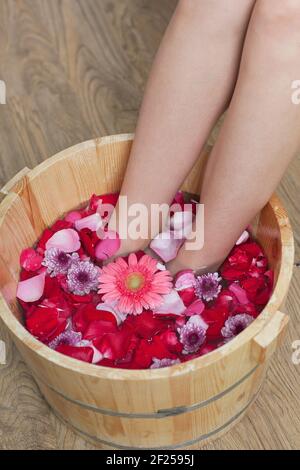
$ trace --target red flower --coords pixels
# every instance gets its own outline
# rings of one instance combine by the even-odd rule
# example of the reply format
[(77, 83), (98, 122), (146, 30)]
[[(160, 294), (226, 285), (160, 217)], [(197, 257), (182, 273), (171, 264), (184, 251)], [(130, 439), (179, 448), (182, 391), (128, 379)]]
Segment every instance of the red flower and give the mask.
[(90, 347), (81, 347), (71, 346), (63, 344), (60, 344), (56, 349), (56, 351), (68, 356), (85, 362), (92, 363), (93, 358), (94, 354), (94, 350)]
[(54, 235), (54, 232), (51, 230), (47, 228), (48, 229), (45, 229), (42, 235), (39, 240), (37, 245), (37, 249), (38, 253), (43, 254), (46, 249), (46, 244), (50, 238)]
[(172, 206), (173, 205), (177, 204), (180, 205), (181, 211), (182, 209), (183, 211), (185, 202), (184, 197), (184, 193), (181, 191), (177, 191), (176, 196), (175, 194), (174, 198), (172, 202)]
[(156, 316), (155, 317), (151, 311), (145, 311), (138, 316), (128, 316), (123, 325), (127, 325), (131, 327), (137, 336), (150, 340), (156, 334), (164, 330), (168, 327), (168, 320), (162, 320), (161, 317)]
[(20, 263), (21, 267), (27, 271), (35, 272), (36, 271), (40, 269), (42, 264), (43, 259), (35, 250), (31, 248), (28, 248), (23, 250), (20, 256)]
[(36, 308), (34, 308), (26, 320), (26, 326), (32, 335), (44, 343), (48, 343), (64, 331), (67, 325), (67, 319), (70, 315), (70, 311), (67, 304), (55, 303), (55, 299), (51, 300), (46, 300)]
[(94, 297), (92, 293), (88, 294), (82, 296), (67, 292), (65, 292), (65, 297), (70, 304), (73, 304), (73, 306), (78, 308), (83, 304), (95, 303), (93, 301), (93, 299)]
[(270, 297), (272, 290), (273, 284), (272, 280), (269, 275), (262, 275), (259, 277), (248, 277), (241, 281), (241, 287), (245, 290), (250, 301), (257, 305), (265, 305), (268, 301)]
[(72, 228), (73, 226), (74, 225), (70, 222), (66, 220), (62, 220), (60, 219), (56, 221), (51, 227), (52, 232), (54, 232), (54, 233), (62, 230)]
[[(116, 322), (111, 320), (100, 320), (92, 321), (87, 327), (84, 334), (84, 339), (87, 340), (98, 340), (105, 336), (107, 334), (117, 334), (118, 330), (117, 325), (116, 327)], [(109, 312), (106, 313), (109, 314)]]
[(177, 335), (175, 332), (169, 329), (165, 331), (164, 331), (159, 335), (157, 336), (157, 340), (158, 340), (165, 345), (170, 353), (178, 354), (179, 352), (180, 354), (183, 349), (183, 345), (181, 344)]
[[(98, 335), (94, 335), (98, 330), (99, 336), (103, 336), (100, 331), (102, 323), (103, 324), (109, 323), (112, 327), (111, 331), (116, 331), (117, 323), (115, 317), (111, 312), (107, 312), (102, 310), (97, 310), (93, 304), (88, 304), (80, 307), (72, 318), (74, 329), (88, 336), (93, 336), (93, 338), (88, 338), (85, 336), (86, 339), (93, 339)], [(89, 329), (89, 324), (94, 323), (93, 327)], [(104, 329), (107, 325), (103, 325)]]
[(152, 342), (142, 339), (139, 344), (135, 351), (132, 363), (132, 367), (138, 369), (144, 369), (149, 368), (153, 361), (153, 358), (160, 359), (176, 359), (177, 355), (169, 350), (167, 346), (161, 339), (159, 336), (155, 336)]
[[(219, 270), (224, 280), (223, 287), (216, 298), (202, 303), (195, 294), (195, 274), (190, 270), (184, 270), (173, 279), (169, 279), (171, 292), (163, 294), (163, 304), (155, 308), (149, 301), (150, 309), (146, 310), (143, 303), (138, 310), (139, 315), (125, 315), (124, 303), (119, 312), (116, 304), (121, 300), (114, 297), (111, 305), (103, 300), (107, 293), (101, 294), (94, 292), (84, 295), (76, 295), (69, 290), (66, 273), (51, 277), (42, 264), (46, 248), (58, 245), (67, 253), (77, 252), (79, 256), (78, 263), (91, 259), (94, 266), (107, 256), (112, 254), (106, 245), (110, 240), (107, 221), (118, 200), (119, 193), (98, 196), (93, 194), (86, 209), (69, 212), (63, 220), (58, 220), (44, 231), (36, 247), (23, 250), (20, 257), (21, 270), (18, 291), (19, 302), (23, 308), (26, 327), (36, 338), (65, 355), (90, 363), (96, 363), (104, 366), (132, 369), (143, 369), (168, 366), (180, 361), (184, 362), (206, 354), (224, 344), (221, 331), (228, 319), (234, 322), (236, 314), (256, 318), (270, 298), (273, 285), (273, 272), (267, 270), (268, 262), (260, 246), (244, 233)], [(205, 326), (205, 341), (196, 352), (185, 354), (184, 346), (180, 341), (180, 331), (196, 314)], [(192, 214), (184, 212), (184, 193), (178, 192), (172, 202), (179, 204), (180, 211), (171, 207), (173, 230), (181, 226), (184, 218)], [(144, 265), (145, 252), (141, 251), (119, 259), (127, 266)], [(133, 269), (128, 283), (131, 290), (135, 290), (139, 272)], [(70, 331), (83, 342), (69, 342), (63, 339)], [(153, 266), (160, 276), (165, 276), (154, 259)], [(111, 284), (112, 271), (105, 280), (105, 284)], [(192, 210), (194, 215), (198, 204), (193, 200)], [(95, 229), (102, 223), (98, 236)]]
[(59, 283), (59, 278), (55, 277), (50, 277), (48, 274), (45, 279), (45, 286), (43, 296), (43, 298), (57, 297), (61, 297), (63, 301), (63, 299), (66, 294), (62, 291), (60, 281)]
[(116, 361), (123, 361), (130, 362), (132, 355), (138, 341), (138, 339), (132, 330), (132, 328), (126, 325), (115, 333), (110, 333), (106, 334), (99, 340), (94, 340), (95, 347), (102, 353), (104, 357)]
[(221, 334), (221, 330), (224, 325), (230, 314), (229, 309), (223, 306), (217, 306), (206, 309), (201, 315), (202, 319), (208, 324), (208, 328), (206, 332), (206, 336), (208, 340), (216, 340), (220, 338)]
[(223, 264), (220, 272), (222, 277), (227, 280), (239, 280), (245, 277), (245, 276), (250, 269), (253, 262), (255, 263), (258, 258), (260, 261), (263, 254), (259, 245), (255, 242), (247, 242), (240, 245), (234, 247), (232, 251), (229, 256)]
[[(111, 193), (107, 194), (98, 196), (94, 194), (92, 196), (89, 203), (88, 210), (89, 212), (94, 213), (96, 212), (100, 203), (104, 204), (108, 204), (113, 206), (115, 207), (117, 203), (119, 197), (119, 193)], [(105, 217), (105, 214), (101, 214), (102, 217)]]
[(233, 310), (237, 302), (235, 295), (228, 289), (223, 289), (220, 293), (214, 304), (214, 306), (222, 308), (228, 313)]
[(79, 233), (80, 238), (82, 245), (88, 256), (90, 256), (93, 260), (95, 257), (95, 248), (97, 244), (99, 241), (99, 239), (96, 232), (94, 232), (87, 228), (83, 228)]
[(254, 304), (249, 302), (249, 303), (243, 305), (241, 304), (236, 305), (234, 310), (233, 315), (242, 314), (246, 313), (247, 314), (252, 316), (255, 318), (257, 317), (260, 312), (260, 308), (259, 310)]

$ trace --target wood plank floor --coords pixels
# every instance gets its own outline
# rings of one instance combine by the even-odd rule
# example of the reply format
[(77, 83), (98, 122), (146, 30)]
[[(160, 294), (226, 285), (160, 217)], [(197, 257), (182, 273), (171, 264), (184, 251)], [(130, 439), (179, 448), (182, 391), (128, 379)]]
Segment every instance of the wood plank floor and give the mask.
[[(153, 57), (171, 14), (176, 4), (176, 0), (0, 0), (0, 79), (5, 81), (7, 88), (7, 105), (0, 105), (0, 186), (25, 166), (32, 167), (54, 153), (81, 141), (102, 135), (134, 131), (135, 124), (145, 82)], [(210, 449), (300, 449), (300, 366), (292, 363), (292, 342), (300, 338), (299, 296), (300, 292), (300, 267), (295, 267), (293, 280), (285, 310), (292, 318), (286, 343), (273, 360), (261, 394), (244, 419), (229, 433), (206, 447)], [(0, 338), (7, 343), (7, 364), (0, 367), (0, 449), (92, 449), (93, 447), (57, 420), (43, 399), (26, 366), (0, 326)], [(296, 261), (300, 262), (300, 235), (299, 214), (300, 162), (298, 157), (291, 165), (279, 188), (279, 192), (289, 212), (296, 236)]]

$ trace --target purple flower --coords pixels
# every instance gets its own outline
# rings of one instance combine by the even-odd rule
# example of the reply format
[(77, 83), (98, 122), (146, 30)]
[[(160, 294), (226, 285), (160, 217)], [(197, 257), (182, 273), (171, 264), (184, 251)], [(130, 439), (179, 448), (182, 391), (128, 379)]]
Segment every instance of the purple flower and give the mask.
[(188, 354), (197, 352), (201, 345), (205, 342), (206, 336), (206, 331), (203, 327), (203, 322), (198, 315), (193, 315), (188, 321), (182, 328), (178, 329), (180, 335), (179, 340), (184, 345), (183, 354)]
[(211, 301), (215, 298), (217, 298), (221, 290), (221, 285), (219, 284), (222, 279), (217, 272), (211, 273), (201, 275), (196, 278), (195, 285), (195, 292), (198, 298), (203, 299), (207, 301)]
[(62, 344), (72, 346), (76, 346), (82, 340), (82, 336), (80, 332), (75, 331), (70, 328), (68, 328), (62, 333), (49, 343), (48, 345), (50, 348), (55, 350), (58, 346)]
[(221, 331), (222, 336), (226, 339), (229, 340), (236, 336), (237, 335), (250, 325), (254, 319), (255, 318), (250, 315), (245, 313), (243, 314), (238, 314), (227, 319), (224, 326)]
[(88, 294), (93, 290), (97, 290), (99, 283), (99, 279), (100, 269), (92, 263), (88, 261), (79, 261), (79, 262), (72, 264), (68, 271), (67, 278), (67, 284), (70, 291), (77, 295), (84, 295)]
[(152, 359), (153, 363), (151, 364), (150, 369), (157, 369), (171, 366), (180, 363), (180, 360), (178, 359), (172, 359), (168, 358), (158, 359), (154, 357)]
[(47, 267), (47, 271), (52, 277), (56, 276), (60, 274), (67, 274), (68, 270), (73, 263), (79, 261), (79, 256), (77, 253), (69, 254), (65, 253), (65, 252), (58, 248), (53, 247), (46, 250), (44, 259), (42, 264)]

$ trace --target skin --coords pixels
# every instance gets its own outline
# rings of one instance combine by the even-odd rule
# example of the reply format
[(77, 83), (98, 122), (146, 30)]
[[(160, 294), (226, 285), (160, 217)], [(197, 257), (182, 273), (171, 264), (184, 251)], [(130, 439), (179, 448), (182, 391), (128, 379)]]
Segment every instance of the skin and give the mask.
[[(300, 63), (300, 0), (258, 0), (254, 1), (218, 0), (181, 0), (171, 21), (156, 57), (145, 93), (132, 150), (121, 193), (128, 197), (128, 204), (139, 202), (149, 208), (152, 203), (169, 203), (195, 162), (211, 130), (219, 117), (228, 106), (228, 110), (220, 133), (208, 163), (201, 192), (201, 202), (205, 205), (204, 246), (201, 250), (192, 251), (183, 246), (175, 260), (168, 264), (168, 268), (173, 273), (188, 267), (201, 272), (215, 270), (225, 258), (239, 236), (254, 216), (266, 203), (278, 184), (288, 164), (300, 147), (300, 107), (292, 103), (291, 83), (299, 77)], [(119, 254), (145, 248), (148, 240), (122, 240)], [(162, 185), (157, 179), (160, 174)]]

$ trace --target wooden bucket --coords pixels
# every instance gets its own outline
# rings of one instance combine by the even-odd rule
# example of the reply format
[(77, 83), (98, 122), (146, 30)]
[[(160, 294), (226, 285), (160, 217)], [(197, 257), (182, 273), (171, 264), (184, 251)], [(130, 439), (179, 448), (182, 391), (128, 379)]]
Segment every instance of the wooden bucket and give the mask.
[[(269, 302), (261, 314), (250, 326), (231, 342), (203, 357), (164, 369), (138, 371), (107, 368), (80, 362), (51, 350), (33, 337), (25, 330), (15, 298), (19, 271), (19, 254), (22, 249), (33, 244), (47, 225), (51, 224), (64, 213), (86, 202), (93, 192), (98, 194), (116, 191), (120, 188), (132, 142), (132, 135), (120, 135), (93, 140), (77, 145), (54, 156), (30, 171), (25, 169), (9, 182), (2, 190), (3, 201), (0, 206), (0, 315), (19, 351), (32, 373), (43, 395), (58, 416), (86, 438), (102, 448), (127, 449), (176, 449), (196, 446), (225, 432), (241, 418), (253, 402), (258, 394), (268, 366), (268, 361), (278, 345), (289, 318), (279, 311), (288, 290), (293, 268), (293, 236), (285, 210), (275, 195), (256, 218), (252, 225), (253, 230), (265, 250), (275, 274), (275, 289)], [(201, 172), (206, 155), (202, 155), (181, 189), (198, 194), (201, 180)]]

